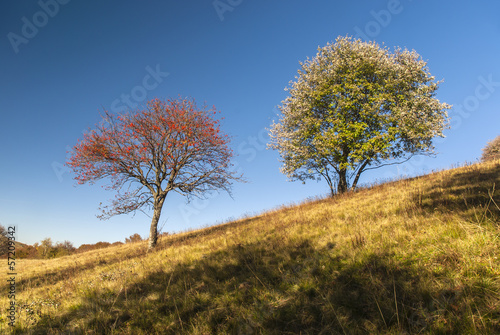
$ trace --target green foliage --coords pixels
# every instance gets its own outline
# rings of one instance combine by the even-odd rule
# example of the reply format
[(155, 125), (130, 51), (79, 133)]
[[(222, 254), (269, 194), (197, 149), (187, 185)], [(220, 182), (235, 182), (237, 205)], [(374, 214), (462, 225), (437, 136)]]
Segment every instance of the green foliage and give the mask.
[(27, 245), (23, 245), (23, 246), (16, 250), (16, 254), (17, 258), (22, 259), (28, 258), (31, 259), (37, 258), (38, 256), (37, 248), (35, 246)]
[(51, 258), (56, 255), (53, 249), (53, 243), (51, 239), (52, 238), (46, 238), (40, 242), (40, 246), (37, 249), (39, 258)]
[(483, 150), (481, 161), (485, 162), (487, 161), (496, 160), (500, 159), (500, 135), (493, 140), (489, 142)]
[(398, 48), (392, 53), (373, 42), (367, 43), (347, 37), (338, 37), (336, 42), (319, 49), (315, 58), (302, 63), (295, 82), (291, 82), (290, 94), (280, 108), (282, 114), (278, 123), (272, 123), (270, 148), (279, 150), (283, 164), (282, 172), (293, 180), (315, 179), (321, 177), (326, 179), (333, 193), (336, 182), (340, 193), (346, 191), (351, 180), (354, 189), (361, 173), (371, 168), (380, 167), (384, 162), (402, 160), (416, 154), (433, 153), (432, 139), (437, 136), (443, 136), (442, 131), (447, 125), (447, 110), (451, 106), (440, 102), (435, 96), (439, 84), (430, 73), (426, 64), (416, 52)]
[[(76, 249), (70, 241), (58, 242), (54, 245), (51, 238), (46, 238), (41, 241), (39, 245), (35, 245), (35, 249), (37, 250), (37, 254), (38, 258), (46, 259), (53, 258), (70, 255), (76, 251)], [(29, 247), (25, 249), (27, 250), (23, 250), (22, 255), (29, 256), (32, 252)]]
[(56, 243), (55, 248), (54, 257), (58, 257), (70, 255), (74, 253), (76, 249), (70, 241), (66, 240), (67, 241)]

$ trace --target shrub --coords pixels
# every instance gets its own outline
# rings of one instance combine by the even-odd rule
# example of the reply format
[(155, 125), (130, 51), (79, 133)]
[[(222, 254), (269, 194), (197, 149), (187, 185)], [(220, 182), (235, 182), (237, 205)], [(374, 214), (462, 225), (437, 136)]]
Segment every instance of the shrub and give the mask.
[(137, 233), (136, 233), (132, 235), (128, 238), (125, 238), (125, 243), (129, 243), (138, 242), (142, 241), (142, 240), (141, 236)]
[(485, 162), (488, 161), (500, 159), (500, 135), (494, 139), (487, 144), (483, 149), (482, 158), (481, 156), (481, 161)]

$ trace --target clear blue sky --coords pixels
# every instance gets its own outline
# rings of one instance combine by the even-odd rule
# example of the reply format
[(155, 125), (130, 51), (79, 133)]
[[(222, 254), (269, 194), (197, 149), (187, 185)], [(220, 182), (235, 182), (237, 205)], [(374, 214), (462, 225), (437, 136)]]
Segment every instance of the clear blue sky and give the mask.
[(377, 170), (361, 178), (364, 183), (405, 174), (412, 175), (478, 159), (485, 144), (500, 133), (500, 3), (492, 0), (468, 2), (422, 0), (346, 1), (249, 0), (191, 1), (97, 1), (58, 0), (24, 1), (7, 0), (0, 2), (0, 160), (0, 223), (5, 226), (18, 225), (18, 240), (31, 244), (49, 236), (55, 241), (71, 240), (74, 244), (121, 241), (135, 232), (147, 236), (150, 219), (142, 213), (101, 221), (96, 218), (98, 204), (112, 198), (115, 194), (97, 186), (75, 186), (71, 173), (63, 168), (67, 147), (73, 146), (84, 130), (98, 122), (100, 111), (142, 103), (153, 97), (191, 96), (198, 102), (216, 106), (225, 118), (224, 130), (234, 136), (232, 147), (238, 155), (235, 160), (250, 183), (234, 185), (234, 199), (224, 195), (186, 205), (184, 199), (173, 194), (168, 196), (160, 221), (164, 231), (174, 232), (208, 225), (247, 213), (254, 213), (329, 192), (325, 182), (293, 183), (280, 173), (277, 152), (263, 149), (268, 139), (265, 129), (277, 115), (277, 107), (286, 96), (284, 89), (295, 76), (301, 60), (315, 56), (317, 49), (341, 35), (355, 35), (391, 47), (398, 46), (414, 49), (427, 60), (431, 73), (444, 81), (438, 93), (439, 99), (453, 105), (452, 128), (446, 132), (447, 137), (437, 142), (438, 157), (417, 159), (402, 166)]

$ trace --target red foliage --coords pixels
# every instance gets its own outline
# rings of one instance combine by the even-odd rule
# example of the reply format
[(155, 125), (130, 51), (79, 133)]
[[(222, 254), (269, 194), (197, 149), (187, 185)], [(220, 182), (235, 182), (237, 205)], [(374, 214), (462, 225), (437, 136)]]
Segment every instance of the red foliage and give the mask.
[(229, 172), (232, 151), (228, 148), (229, 138), (220, 131), (219, 121), (212, 117), (218, 112), (213, 108), (198, 108), (192, 99), (166, 100), (153, 99), (147, 103), (147, 107), (143, 110), (116, 115), (105, 112), (102, 121), (95, 129), (88, 131), (73, 149), (72, 155), (67, 164), (75, 173), (78, 184), (91, 183), (104, 178), (110, 178), (112, 182), (108, 187), (119, 191), (125, 184), (134, 183), (138, 186), (134, 191), (118, 192), (116, 199), (112, 201), (112, 206), (103, 208), (102, 219), (113, 215), (132, 212), (148, 204), (156, 210), (161, 206), (167, 193), (172, 190), (185, 195), (202, 196), (205, 191), (223, 189), (229, 192), (230, 180), (240, 179)]

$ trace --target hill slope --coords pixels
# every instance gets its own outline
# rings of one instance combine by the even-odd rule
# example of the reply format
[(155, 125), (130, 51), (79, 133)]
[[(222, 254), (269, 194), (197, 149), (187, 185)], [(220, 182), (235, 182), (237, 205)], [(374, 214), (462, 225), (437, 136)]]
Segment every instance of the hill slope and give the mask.
[[(162, 239), (157, 251), (147, 254), (145, 243), (129, 244), (51, 260), (22, 260), (17, 265), (17, 312), (16, 333), (51, 334), (158, 334), (173, 333), (207, 334), (220, 333), (247, 334), (278, 334), (457, 333), (500, 333), (500, 190), (500, 162), (463, 167), (408, 180), (389, 183), (342, 196), (282, 208), (259, 216), (201, 230), (175, 235)], [(0, 330), (6, 330), (8, 301), (5, 293), (0, 299), (1, 313)], [(2, 292), (6, 292), (5, 280), (2, 276)]]

